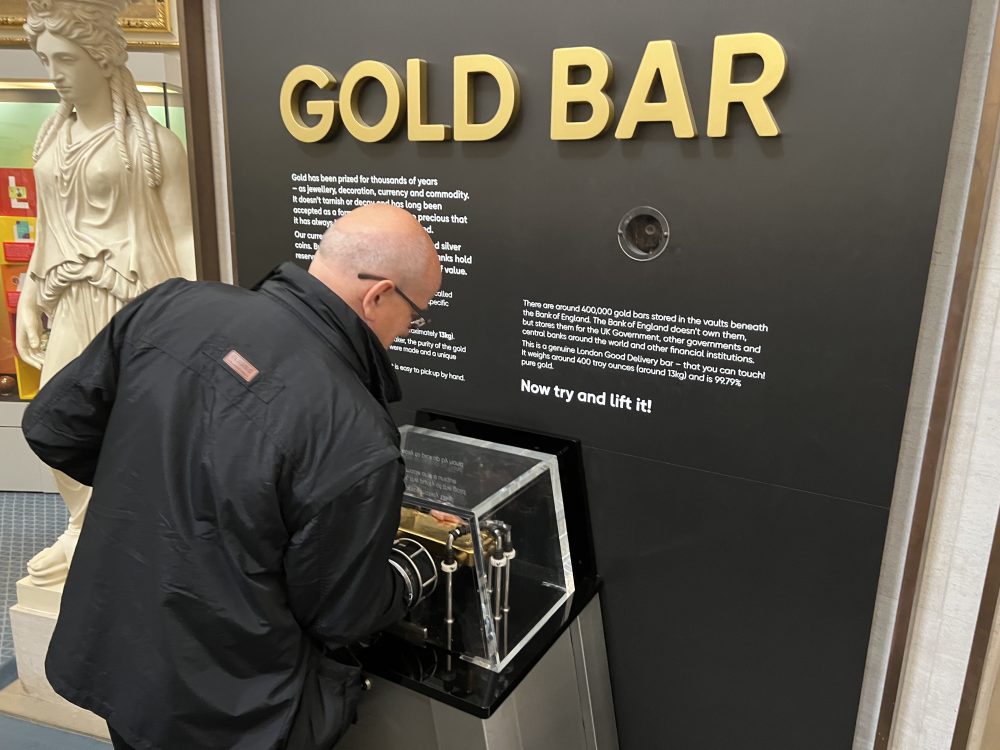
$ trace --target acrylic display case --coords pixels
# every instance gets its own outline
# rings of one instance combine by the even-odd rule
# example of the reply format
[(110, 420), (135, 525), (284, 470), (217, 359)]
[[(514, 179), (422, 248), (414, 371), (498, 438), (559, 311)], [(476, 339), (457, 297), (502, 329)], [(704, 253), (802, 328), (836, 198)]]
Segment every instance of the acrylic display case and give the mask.
[(575, 591), (557, 459), (550, 455), (468, 437), (405, 425), (400, 431), (406, 466), (406, 488), (398, 536), (415, 539), (426, 547), (439, 567), (436, 590), (409, 614), (407, 627), (419, 632), (420, 638), (495, 672), (501, 671)]

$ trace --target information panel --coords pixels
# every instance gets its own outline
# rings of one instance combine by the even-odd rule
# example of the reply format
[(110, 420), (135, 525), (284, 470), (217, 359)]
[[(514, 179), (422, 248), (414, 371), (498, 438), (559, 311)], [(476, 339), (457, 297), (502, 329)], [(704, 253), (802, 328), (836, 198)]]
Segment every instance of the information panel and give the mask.
[(248, 286), (282, 260), (307, 264), (326, 225), (352, 208), (372, 202), (392, 203), (414, 212), (435, 242), (446, 274), (427, 327), (397, 341), (391, 352), (406, 395), (398, 419), (425, 407), (575, 437), (583, 441), (622, 747), (844, 749), (853, 735), (884, 537), (956, 100), (969, 2), (747, 2), (507, 3), (297, 2), (285, 5), (223, 0), (221, 21), (239, 282)]

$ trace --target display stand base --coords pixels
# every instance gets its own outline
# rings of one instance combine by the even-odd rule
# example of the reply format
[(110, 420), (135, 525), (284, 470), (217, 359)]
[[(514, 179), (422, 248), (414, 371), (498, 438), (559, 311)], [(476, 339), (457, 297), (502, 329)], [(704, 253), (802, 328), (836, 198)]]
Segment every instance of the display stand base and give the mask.
[(0, 712), (38, 723), (104, 739), (109, 739), (107, 725), (103, 719), (66, 701), (53, 691), (46, 678), (44, 668), (45, 658), (58, 615), (62, 586), (44, 587), (33, 585), (27, 577), (17, 582), (18, 603), (9, 610), (19, 679), (0, 692)]
[(409, 750), (549, 750), (553, 748), (579, 750), (619, 750), (599, 598), (595, 598), (556, 641), (490, 718), (482, 719), (393, 682), (371, 677), (372, 689), (362, 694), (358, 721), (337, 745), (337, 750), (384, 750), (388, 748), (405, 748)]
[(24, 577), (16, 583), (17, 599), (17, 605), (33, 612), (47, 614), (56, 617), (59, 612), (63, 587), (62, 583), (49, 586), (42, 586), (32, 583), (30, 577)]
[(16, 681), (0, 691), (0, 714), (5, 714), (23, 720), (105, 740), (110, 739), (106, 722), (95, 715), (71, 704), (56, 696), (58, 702), (26, 693), (20, 681)]

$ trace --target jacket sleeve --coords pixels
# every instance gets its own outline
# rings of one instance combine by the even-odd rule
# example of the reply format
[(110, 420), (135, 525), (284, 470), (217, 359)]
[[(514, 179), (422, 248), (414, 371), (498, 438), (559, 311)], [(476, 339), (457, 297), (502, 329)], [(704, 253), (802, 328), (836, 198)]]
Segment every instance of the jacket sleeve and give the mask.
[(389, 552), (399, 524), (404, 472), (403, 460), (397, 459), (375, 469), (328, 503), (293, 536), (285, 552), (285, 574), (290, 606), (300, 625), (317, 641), (329, 649), (346, 645), (383, 628), (402, 617), (406, 613), (403, 583), (388, 562)]
[(29, 445), (42, 461), (86, 485), (92, 485), (104, 435), (116, 394), (121, 350), (125, 328), (142, 303), (140, 297), (121, 310), (84, 350), (78, 357), (63, 367), (40, 391), (27, 408), (22, 419), (22, 430)]

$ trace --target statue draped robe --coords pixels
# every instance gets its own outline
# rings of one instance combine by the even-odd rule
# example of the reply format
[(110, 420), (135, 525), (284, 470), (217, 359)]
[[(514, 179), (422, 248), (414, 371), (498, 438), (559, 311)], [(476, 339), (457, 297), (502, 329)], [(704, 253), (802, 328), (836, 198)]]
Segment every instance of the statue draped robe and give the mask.
[[(66, 120), (39, 158), (34, 168), (38, 200), (37, 236), (28, 271), (36, 285), (38, 306), (49, 319), (50, 332), (40, 378), (43, 385), (79, 354), (122, 307), (143, 292), (168, 278), (181, 276), (172, 233), (158, 190), (146, 184), (139, 143), (130, 120), (126, 125), (126, 142), (133, 166), (127, 170), (120, 155), (113, 121), (75, 143), (71, 136), (72, 117)], [(69, 526), (54, 546), (37, 554), (27, 566), (34, 582), (43, 585), (64, 579), (90, 498), (90, 489), (56, 470), (56, 483), (70, 513)]]
[(172, 234), (158, 191), (145, 183), (139, 145), (131, 123), (126, 128), (126, 141), (133, 165), (127, 171), (118, 152), (113, 121), (77, 143), (71, 140), (69, 118), (39, 158), (34, 169), (38, 196), (38, 215), (36, 245), (28, 270), (37, 285), (38, 305), (49, 317), (51, 331), (42, 372), (43, 383), (78, 355), (121, 307), (147, 289), (167, 279), (180, 275)]

